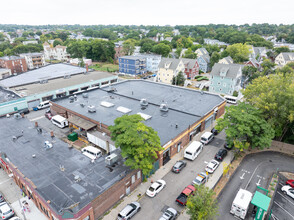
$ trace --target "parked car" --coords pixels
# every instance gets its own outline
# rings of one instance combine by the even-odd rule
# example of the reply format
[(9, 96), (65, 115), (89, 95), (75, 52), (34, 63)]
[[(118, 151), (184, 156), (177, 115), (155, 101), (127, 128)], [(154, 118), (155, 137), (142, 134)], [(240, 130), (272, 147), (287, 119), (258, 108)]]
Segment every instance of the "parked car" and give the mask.
[(177, 215), (177, 211), (174, 209), (170, 207), (163, 213), (163, 214), (160, 218), (159, 220), (175, 220)]
[(166, 182), (163, 180), (158, 180), (154, 182), (149, 188), (148, 190), (147, 188), (146, 194), (150, 197), (154, 197), (166, 186)]
[(213, 140), (214, 136), (211, 132), (205, 132), (201, 137), (200, 141), (204, 144), (207, 145), (208, 144)]
[(10, 218), (9, 220), (22, 220), (18, 217), (12, 217), (14, 218)]
[(217, 154), (216, 154), (214, 158), (218, 161), (223, 161), (223, 160), (226, 156), (227, 154), (227, 150), (225, 149), (220, 149)]
[(177, 161), (173, 167), (172, 170), (174, 173), (178, 173), (186, 166), (186, 162), (182, 160), (178, 161)]
[(200, 172), (193, 181), (193, 184), (200, 185), (201, 185), (205, 184), (208, 180), (208, 175), (204, 172)]
[(287, 182), (286, 180), (286, 185), (290, 185), (293, 189), (294, 187), (294, 180), (288, 180)]
[(219, 162), (213, 159), (213, 160), (210, 161), (207, 165), (205, 169), (205, 171), (206, 171), (211, 174), (216, 170), (219, 165)]
[(49, 119), (50, 120), (51, 120), (53, 116), (51, 112), (50, 111), (46, 112), (48, 111), (45, 112), (45, 117)]
[(11, 218), (15, 214), (11, 207), (5, 202), (1, 202), (3, 203), (0, 203), (0, 218), (4, 220)]
[(196, 190), (194, 186), (190, 185), (188, 185), (181, 193), (177, 198), (176, 201), (179, 205), (185, 206), (187, 202), (187, 199), (189, 195), (193, 195), (195, 191)]
[(289, 196), (293, 199), (294, 199), (294, 188), (290, 187), (292, 186), (286, 185), (282, 187), (281, 190), (285, 194)]
[(132, 217), (138, 212), (140, 211), (141, 207), (139, 203), (137, 202), (133, 202), (129, 204), (118, 214), (118, 220), (128, 220)]
[(28, 108), (24, 108), (26, 109), (22, 109), (17, 112), (20, 114), (24, 113), (22, 114), (28, 114), (30, 112)]
[(4, 196), (2, 196), (4, 195), (0, 193), (0, 203), (4, 202), (5, 200)]
[(217, 130), (214, 128), (212, 128), (211, 132), (213, 135), (217, 135), (219, 133), (218, 130)]

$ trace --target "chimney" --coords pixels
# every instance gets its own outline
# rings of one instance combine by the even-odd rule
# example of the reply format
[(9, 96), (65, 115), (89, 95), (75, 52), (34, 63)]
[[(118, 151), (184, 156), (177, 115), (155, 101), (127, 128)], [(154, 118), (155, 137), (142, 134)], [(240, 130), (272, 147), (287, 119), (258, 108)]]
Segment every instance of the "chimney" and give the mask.
[(54, 132), (52, 131), (50, 133), (52, 139), (54, 136)]
[(35, 127), (38, 127), (38, 122), (35, 122)]
[(86, 72), (88, 72), (88, 64), (86, 62)]
[(106, 141), (106, 148), (107, 154), (110, 153), (109, 141)]

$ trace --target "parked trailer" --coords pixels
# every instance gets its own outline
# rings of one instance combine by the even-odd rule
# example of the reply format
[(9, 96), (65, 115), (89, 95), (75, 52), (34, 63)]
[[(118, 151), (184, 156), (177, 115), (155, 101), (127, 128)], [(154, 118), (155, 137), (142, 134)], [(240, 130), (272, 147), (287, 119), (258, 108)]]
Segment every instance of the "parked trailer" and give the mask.
[(245, 219), (250, 203), (252, 199), (253, 195), (252, 193), (248, 191), (240, 188), (232, 204), (231, 208), (230, 213), (242, 219)]

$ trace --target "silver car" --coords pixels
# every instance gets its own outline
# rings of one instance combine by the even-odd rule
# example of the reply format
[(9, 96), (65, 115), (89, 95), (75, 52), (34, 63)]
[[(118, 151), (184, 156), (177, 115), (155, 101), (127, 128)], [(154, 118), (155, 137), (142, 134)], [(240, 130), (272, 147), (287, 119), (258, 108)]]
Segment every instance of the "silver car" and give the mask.
[(159, 220), (175, 220), (177, 216), (177, 211), (174, 209), (170, 207), (170, 208), (167, 209), (160, 218)]
[(12, 217), (12, 215), (13, 217), (15, 213), (14, 212), (11, 208), (6, 202), (2, 202), (1, 204), (0, 202), (0, 218), (3, 219), (8, 219)]
[(137, 202), (133, 202), (129, 204), (118, 214), (118, 220), (128, 220), (132, 217), (138, 212), (139, 212), (141, 208), (139, 203)]

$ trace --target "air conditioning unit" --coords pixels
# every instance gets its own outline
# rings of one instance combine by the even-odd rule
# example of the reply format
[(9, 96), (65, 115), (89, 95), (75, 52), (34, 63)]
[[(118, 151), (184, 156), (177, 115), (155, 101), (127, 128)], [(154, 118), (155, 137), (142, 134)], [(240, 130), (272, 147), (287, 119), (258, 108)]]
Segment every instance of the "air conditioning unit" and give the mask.
[(168, 107), (167, 104), (161, 104), (160, 107), (160, 111), (167, 112), (168, 111)]
[(88, 112), (92, 113), (96, 112), (96, 109), (94, 105), (89, 105), (88, 108)]
[(118, 161), (118, 155), (114, 153), (111, 154), (105, 158), (105, 161), (106, 165), (111, 166)]
[(140, 105), (143, 106), (148, 106), (148, 101), (145, 99), (141, 99), (140, 101)]
[(88, 98), (88, 93), (83, 93), (82, 96), (84, 98)]

